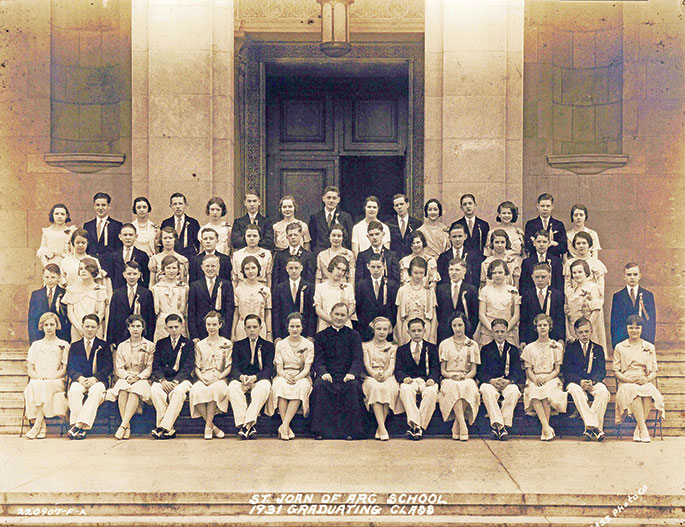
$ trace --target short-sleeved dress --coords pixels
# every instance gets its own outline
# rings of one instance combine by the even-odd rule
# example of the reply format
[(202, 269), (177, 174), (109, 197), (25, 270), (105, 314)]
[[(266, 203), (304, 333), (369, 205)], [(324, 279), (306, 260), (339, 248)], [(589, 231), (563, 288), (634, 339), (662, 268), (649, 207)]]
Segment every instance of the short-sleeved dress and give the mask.
[(169, 283), (165, 281), (161, 281), (152, 286), (152, 292), (154, 300), (155, 312), (157, 315), (156, 325), (153, 339), (156, 343), (159, 339), (169, 336), (165, 326), (166, 317), (171, 314), (176, 314), (182, 316), (183, 333), (187, 336), (186, 313), (189, 286), (180, 281)]
[[(303, 337), (297, 345), (293, 345), (287, 337), (276, 344), (274, 359), (274, 365), (281, 365), (283, 369), (295, 375), (300, 374), (307, 366), (311, 367), (314, 359), (314, 344)], [(266, 406), (266, 412), (269, 416), (274, 414), (278, 406), (278, 398), (289, 400), (301, 400), (300, 410), (306, 417), (309, 412), (309, 399), (312, 389), (312, 383), (311, 376), (307, 376), (297, 381), (292, 385), (287, 382), (284, 377), (276, 376), (273, 380), (270, 396)]]
[(507, 250), (508, 253), (514, 256), (521, 256), (523, 251), (524, 243), (524, 233), (520, 228), (510, 224), (504, 224), (499, 223), (492, 229), (488, 231), (484, 252), (486, 256), (492, 255), (492, 251), (490, 248), (493, 232), (496, 230), (505, 230), (511, 244), (511, 249)]
[[(103, 320), (109, 298), (106, 288), (102, 285), (96, 284), (91, 288), (86, 288), (79, 284), (68, 286), (66, 291), (62, 298), (62, 303), (67, 306), (72, 305), (74, 320), (81, 321), (86, 314), (96, 314)], [(72, 323), (72, 342), (81, 339), (82, 336), (76, 326)], [(105, 328), (105, 323), (99, 325), (97, 336), (101, 338), (104, 336)]]
[(497, 259), (503, 260), (506, 264), (510, 274), (505, 277), (505, 283), (514, 287), (518, 288), (518, 284), (521, 273), (521, 265), (522, 261), (520, 257), (509, 252), (503, 257), (495, 255), (488, 256), (481, 264), (481, 268), (480, 281), (488, 284), (492, 284), (492, 280), (487, 278), (487, 271), (491, 262)]
[[(583, 258), (589, 265), (591, 274), (587, 279), (595, 283), (599, 286), (599, 290), (603, 299), (605, 290), (605, 276), (608, 272), (606, 267), (599, 259), (592, 257)], [(563, 271), (565, 288), (572, 285), (571, 271), (570, 267), (573, 262), (580, 258), (569, 258), (564, 265)]]
[[(421, 318), (428, 328), (431, 320), (436, 316), (435, 310), (437, 301), (434, 288), (426, 288), (422, 285), (418, 290), (411, 283), (407, 283), (399, 288), (396, 299), (396, 304), (398, 308), (398, 315), (400, 323), (396, 326), (397, 339), (400, 346), (405, 344), (411, 340), (408, 328), (409, 321), (415, 318)], [(435, 328), (432, 334), (424, 336), (426, 340), (436, 344), (437, 332)]]
[[(367, 410), (373, 404), (388, 404), (390, 409), (393, 413), (397, 413), (399, 397), (399, 385), (393, 374), (397, 347), (389, 343), (384, 343), (379, 347), (373, 340), (362, 344), (364, 358), (364, 362), (370, 366), (371, 372), (367, 371), (367, 375), (364, 380), (362, 386)], [(385, 372), (389, 367), (393, 367), (389, 377), (381, 383), (370, 375), (374, 373)]]
[[(57, 379), (30, 379), (28, 384), (24, 391), (26, 407), (26, 414), (29, 419), (34, 419), (37, 414), (37, 409), (42, 406), (44, 417), (65, 416), (68, 408), (65, 393), (66, 377)], [(69, 343), (60, 339), (52, 341), (41, 339), (32, 343), (28, 351), (27, 362), (33, 364), (38, 377), (54, 377), (57, 373), (67, 362), (69, 347)]]
[(210, 228), (217, 232), (218, 236), (216, 251), (226, 255), (230, 254), (231, 247), (230, 242), (232, 227), (228, 222), (221, 222), (218, 226), (211, 223), (206, 224), (201, 227), (198, 233), (198, 240), (201, 241), (202, 231), (206, 228)]
[(276, 249), (285, 249), (289, 247), (286, 230), (287, 226), (291, 223), (296, 223), (300, 225), (302, 229), (302, 244), (311, 242), (311, 237), (306, 223), (300, 220), (296, 219), (290, 222), (287, 222), (283, 219), (273, 224), (274, 242)]
[(267, 337), (265, 319), (266, 321), (266, 310), (271, 310), (271, 292), (269, 288), (259, 283), (252, 285), (246, 282), (239, 284), (234, 293), (235, 309), (239, 317), (236, 327), (234, 338), (235, 341), (241, 340), (247, 337), (245, 330), (244, 321), (245, 317), (250, 314), (258, 315), (263, 322), (260, 335), (263, 339)]
[(260, 269), (258, 276), (258, 282), (264, 285), (268, 284), (268, 277), (271, 277), (273, 262), (271, 251), (261, 248), (255, 253), (247, 252), (247, 247), (234, 251), (232, 262), (232, 275), (234, 286), (247, 281), (242, 272), (242, 261), (248, 256), (254, 256), (259, 261)]
[[(480, 404), (480, 392), (473, 378), (458, 380), (442, 378), (439, 396), (439, 403), (444, 422), (454, 418), (453, 408), (458, 400), (463, 399), (468, 404), (465, 408), (465, 418), (469, 424), (473, 424), (478, 412)], [(468, 374), (473, 364), (480, 365), (480, 349), (476, 342), (468, 338), (462, 343), (456, 342), (454, 338), (448, 338), (441, 342), (439, 348), (440, 363), (446, 363), (445, 368), (446, 372), (451, 375), (459, 373)]]
[[(563, 347), (549, 339), (547, 343), (543, 344), (538, 341), (527, 344), (521, 355), (521, 359), (524, 363), (524, 368), (532, 368), (533, 373), (537, 375), (550, 374), (555, 368), (556, 364), (561, 364), (563, 360)], [(553, 411), (561, 413), (566, 412), (567, 400), (567, 393), (563, 391), (561, 380), (558, 376), (539, 387), (530, 380), (526, 380), (524, 391), (524, 408), (526, 413), (530, 415), (537, 415), (533, 406), (533, 400), (541, 400), (548, 399)]]
[[(596, 259), (601, 248), (598, 235), (594, 230), (584, 227), (582, 231), (590, 235), (593, 242), (592, 247), (589, 248), (590, 255)], [(567, 230), (568, 250), (568, 257), (571, 259), (579, 257), (572, 243), (575, 236), (578, 232), (571, 230)]]
[[(70, 242), (72, 233), (76, 230), (76, 226), (66, 226), (62, 229), (57, 229), (52, 225), (42, 229), (41, 244), (36, 253), (37, 257), (41, 258), (45, 258), (46, 263), (55, 263), (61, 267), (62, 261), (70, 252)], [(52, 256), (46, 256), (50, 252)]]
[[(199, 341), (195, 347), (195, 361), (196, 369), (203, 373), (213, 372), (219, 375), (232, 365), (232, 342), (221, 336), (218, 341), (211, 344), (207, 338)], [(191, 417), (196, 418), (202, 416), (197, 410), (197, 405), (216, 401), (217, 408), (223, 413), (227, 411), (229, 402), (228, 395), (228, 385), (225, 378), (208, 385), (199, 380), (194, 383), (190, 391), (189, 399), (190, 401)]]
[(436, 259), (450, 247), (448, 232), (448, 227), (442, 222), (438, 221), (434, 225), (430, 225), (424, 222), (417, 230), (423, 233), (426, 239), (427, 244), (425, 248), (425, 254)]
[(87, 258), (91, 258), (95, 260), (98, 266), (99, 272), (97, 279), (104, 278), (106, 274), (103, 270), (98, 259), (87, 254), (80, 257), (73, 254), (69, 254), (62, 259), (61, 268), (62, 272), (63, 282), (66, 286), (77, 284), (80, 282), (80, 278), (78, 274), (78, 271), (81, 260)]
[[(479, 294), (479, 302), (485, 305), (485, 315), (490, 322), (497, 318), (501, 318), (509, 322), (514, 313), (516, 305), (520, 304), (520, 297), (517, 290), (508, 284), (503, 287), (496, 287), (494, 284), (484, 285)], [(474, 338), (482, 347), (494, 340), (494, 336), (492, 332), (479, 323), (474, 334)], [(518, 345), (518, 323), (508, 330), (506, 340), (515, 345)]]
[[(324, 311), (325, 313), (330, 314), (332, 307), (339, 302), (343, 302), (348, 304), (350, 313), (354, 311), (356, 306), (355, 301), (353, 285), (343, 282), (336, 286), (327, 281), (316, 285), (314, 296), (314, 305)], [(317, 332), (327, 328), (331, 324), (318, 317), (317, 328)], [(347, 319), (346, 326), (351, 327), (354, 316)]]
[[(170, 254), (162, 253), (153, 254), (149, 259), (148, 265), (150, 272), (150, 286), (152, 287), (158, 282), (162, 281), (163, 275), (161, 264), (164, 257)], [(189, 263), (186, 257), (174, 251), (171, 255), (175, 256), (179, 262), (177, 278), (185, 284), (189, 284)]]
[[(128, 339), (120, 344), (115, 351), (115, 360), (114, 373), (116, 380), (114, 386), (107, 391), (106, 399), (110, 401), (115, 401), (121, 391), (137, 394), (143, 402), (150, 402), (150, 384), (149, 379), (152, 369), (155, 347), (153, 343), (144, 338), (135, 345)], [(127, 381), (126, 377), (133, 374), (140, 378), (132, 384)]]
[(148, 257), (152, 257), (156, 252), (157, 247), (156, 246), (158, 234), (158, 227), (152, 222), (148, 220), (145, 226), (140, 225), (136, 217), (131, 223), (135, 226), (137, 233), (137, 237), (134, 246), (148, 255)]
[(331, 247), (320, 252), (317, 257), (316, 282), (317, 284), (325, 282), (330, 276), (328, 269), (330, 262), (335, 256), (342, 256), (349, 262), (349, 270), (347, 275), (342, 279), (347, 283), (354, 284), (355, 280), (356, 261), (354, 255), (350, 249), (342, 248), (337, 252), (333, 252)]
[(576, 336), (572, 325), (581, 317), (585, 315), (584, 311), (588, 310), (592, 313), (589, 317), (592, 324), (592, 331), (591, 340), (602, 346), (606, 353), (607, 348), (606, 335), (603, 306), (604, 299), (597, 284), (588, 280), (583, 285), (579, 286), (573, 285), (565, 289), (566, 303), (568, 307), (567, 322), (566, 327), (568, 340), (576, 340)]
[[(625, 340), (616, 345), (613, 357), (613, 371), (626, 375), (637, 374), (646, 376), (654, 372), (658, 371), (655, 348), (651, 343), (641, 339), (639, 343), (632, 344), (629, 340)], [(626, 415), (632, 415), (631, 403), (637, 397), (652, 397), (656, 410), (661, 413), (662, 418), (665, 418), (664, 397), (652, 382), (643, 384), (619, 382), (615, 405), (615, 419), (617, 423), (622, 422)]]
[[(419, 255), (427, 262), (428, 269), (425, 277), (424, 278), (424, 286), (431, 286), (435, 287), (440, 280), (440, 276), (437, 269), (437, 263), (435, 258), (425, 253), (425, 250), (423, 255)], [(409, 273), (409, 267), (412, 259), (418, 255), (411, 254), (402, 258), (399, 263), (400, 273), (400, 285), (411, 282), (411, 277)]]

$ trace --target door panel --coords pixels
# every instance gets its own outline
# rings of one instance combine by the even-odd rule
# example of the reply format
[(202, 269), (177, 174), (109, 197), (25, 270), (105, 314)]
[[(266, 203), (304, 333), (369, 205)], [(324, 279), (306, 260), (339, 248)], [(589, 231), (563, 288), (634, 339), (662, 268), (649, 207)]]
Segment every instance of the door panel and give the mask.
[(400, 133), (398, 127), (398, 99), (385, 99), (383, 100), (348, 100), (345, 104), (345, 127), (344, 144), (345, 150), (383, 150), (398, 151), (401, 147), (399, 137)]

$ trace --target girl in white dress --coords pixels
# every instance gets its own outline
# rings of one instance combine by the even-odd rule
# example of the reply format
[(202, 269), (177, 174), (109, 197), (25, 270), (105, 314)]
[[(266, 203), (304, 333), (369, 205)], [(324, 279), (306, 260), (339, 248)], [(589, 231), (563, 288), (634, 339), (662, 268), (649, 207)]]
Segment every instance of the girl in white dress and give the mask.
[(516, 346), (518, 342), (518, 325), (520, 317), (520, 297), (516, 288), (508, 284), (506, 278), (511, 274), (507, 265), (503, 260), (496, 259), (491, 261), (486, 272), (486, 276), (492, 283), (485, 285), (479, 293), (479, 323), (474, 334), (474, 338), (482, 347), (494, 339), (491, 325), (492, 321), (498, 318), (506, 320), (508, 324), (507, 340)]
[(227, 208), (223, 199), (219, 197), (211, 197), (206, 206), (206, 213), (209, 218), (209, 222), (201, 227), (198, 234), (198, 240), (201, 241), (201, 235), (204, 228), (211, 228), (218, 233), (218, 241), (216, 246), (216, 250), (225, 255), (230, 255), (231, 248), (230, 241), (232, 228), (231, 224), (223, 220), (227, 213)]
[(32, 343), (28, 351), (27, 366), (29, 382), (24, 391), (26, 414), (29, 420), (35, 420), (33, 426), (25, 436), (30, 439), (41, 439), (45, 437), (46, 431), (45, 417), (65, 416), (68, 408), (65, 393), (65, 378), (69, 347), (68, 343), (56, 337), (56, 331), (60, 329), (60, 324), (58, 316), (51, 312), (46, 312), (39, 319), (38, 328), (46, 333), (43, 338)]
[(167, 255), (162, 260), (161, 265), (162, 279), (151, 288), (154, 300), (154, 304), (155, 312), (157, 317), (155, 330), (153, 339), (156, 343), (159, 339), (169, 336), (166, 327), (166, 317), (172, 313), (180, 316), (183, 321), (183, 333), (187, 335), (187, 328), (185, 322), (189, 286), (180, 281), (178, 276), (179, 266), (179, 261), (174, 255)]
[(65, 287), (80, 283), (79, 268), (80, 264), (85, 258), (89, 258), (95, 261), (98, 271), (96, 278), (102, 283), (106, 274), (102, 269), (98, 259), (87, 254), (88, 242), (88, 233), (83, 229), (77, 229), (72, 232), (70, 243), (72, 248), (71, 253), (64, 257), (60, 267), (62, 271), (62, 282)]
[[(73, 342), (81, 339), (83, 335), (82, 326), (82, 318), (87, 314), (96, 314), (100, 320), (105, 320), (105, 314), (109, 300), (109, 296), (105, 287), (96, 283), (95, 279), (98, 275), (99, 268), (95, 259), (88, 257), (82, 260), (79, 265), (79, 271), (80, 283), (69, 285), (62, 299), (62, 303), (67, 306), (67, 315), (71, 323), (72, 332), (71, 337)], [(100, 324), (97, 336), (102, 338), (105, 333), (104, 324)]]
[(435, 199), (429, 199), (424, 206), (424, 212), (425, 218), (424, 222), (417, 230), (423, 233), (426, 239), (426, 254), (436, 259), (450, 247), (448, 232), (448, 228), (440, 219), (443, 214), (443, 207), (439, 200)]
[[(375, 196), (370, 196), (365, 199), (364, 206), (365, 218), (353, 226), (351, 237), (351, 248), (356, 260), (360, 252), (361, 252), (371, 247), (368, 235), (368, 226), (371, 221), (378, 221), (378, 215), (380, 208), (380, 200)], [(391, 240), (389, 227), (381, 222), (383, 233), (382, 245), (389, 250)]]
[(410, 242), (411, 254), (404, 257), (399, 261), (400, 275), (400, 284), (402, 285), (410, 282), (411, 278), (409, 272), (409, 267), (411, 260), (415, 257), (421, 257), (426, 261), (428, 266), (426, 275), (424, 278), (424, 285), (427, 287), (435, 288), (440, 280), (440, 276), (437, 270), (437, 264), (435, 258), (427, 254), (426, 248), (427, 244), (425, 236), (422, 232), (417, 230), (411, 233), (410, 238)]
[(344, 231), (344, 227), (337, 223), (332, 226), (329, 236), (331, 247), (319, 252), (317, 257), (316, 284), (324, 283), (329, 277), (329, 273), (328, 269), (330, 262), (334, 257), (339, 255), (344, 257), (348, 262), (349, 273), (345, 276), (344, 281), (347, 283), (354, 284), (355, 278), (356, 261), (352, 251), (343, 247)]
[(252, 256), (258, 260), (260, 269), (258, 279), (259, 282), (269, 288), (271, 287), (271, 281), (273, 262), (271, 251), (258, 246), (260, 239), (260, 235), (259, 228), (255, 225), (247, 225), (244, 236), (247, 246), (234, 252), (232, 262), (232, 278), (234, 291), (240, 283), (245, 281), (246, 279), (242, 272), (242, 262), (247, 256)]
[(329, 277), (326, 281), (317, 285), (315, 289), (314, 300), (315, 309), (318, 317), (317, 332), (327, 328), (332, 325), (331, 314), (331, 310), (336, 303), (343, 302), (348, 306), (348, 310), (351, 314), (346, 323), (347, 327), (352, 327), (352, 321), (356, 308), (353, 285), (344, 281), (349, 269), (349, 264), (346, 258), (340, 255), (336, 255), (330, 262), (328, 266)]
[(67, 225), (71, 221), (68, 209), (64, 204), (58, 203), (53, 206), (49, 213), (49, 220), (51, 225), (42, 229), (41, 244), (36, 253), (43, 267), (50, 263), (55, 263), (61, 267), (63, 258), (69, 254), (71, 237), (76, 228), (74, 225)]
[(518, 289), (518, 284), (521, 271), (521, 256), (513, 254), (511, 242), (505, 230), (497, 229), (494, 231), (489, 231), (488, 236), (490, 240), (489, 249), (490, 255), (485, 259), (481, 265), (481, 287), (492, 282), (488, 277), (487, 273), (490, 263), (498, 259), (504, 261), (510, 271), (506, 278), (506, 283)]
[(426, 340), (432, 343), (436, 343), (437, 324), (436, 319), (436, 294), (434, 289), (424, 285), (428, 265), (425, 259), (416, 256), (410, 261), (409, 272), (411, 278), (410, 282), (403, 285), (399, 288), (396, 299), (397, 313), (396, 333), (398, 345), (402, 346), (411, 340), (408, 327), (409, 321), (418, 317), (424, 321), (426, 329)]
[(527, 379), (524, 390), (524, 409), (528, 415), (537, 415), (542, 425), (541, 441), (549, 441), (555, 438), (555, 433), (549, 422), (552, 410), (562, 413), (566, 412), (568, 394), (563, 389), (559, 375), (563, 357), (563, 348), (560, 344), (549, 337), (553, 322), (551, 317), (543, 312), (534, 317), (534, 321), (539, 338), (525, 347), (521, 355)]
[(602, 346), (607, 351), (606, 333), (604, 320), (603, 305), (604, 300), (599, 287), (596, 283), (590, 280), (591, 271), (587, 261), (578, 258), (570, 263), (570, 271), (572, 279), (571, 285), (565, 288), (565, 293), (567, 324), (567, 340), (577, 340), (573, 328), (576, 321), (581, 317), (588, 318), (592, 324), (591, 340)]
[(153, 256), (156, 252), (160, 232), (159, 227), (149, 220), (149, 215), (152, 210), (152, 206), (146, 197), (140, 196), (134, 199), (132, 208), (135, 219), (131, 222), (136, 229), (137, 237), (134, 246), (140, 250), (144, 251), (149, 257)]
[(298, 223), (302, 228), (302, 245), (306, 250), (310, 250), (311, 237), (306, 223), (296, 218), (295, 215), (298, 207), (294, 197), (291, 195), (286, 195), (281, 198), (278, 207), (283, 219), (273, 224), (274, 242), (276, 250), (286, 249), (289, 247), (286, 230), (287, 226), (291, 223)]
[(580, 232), (584, 232), (590, 235), (592, 242), (589, 252), (590, 256), (594, 258), (598, 258), (598, 254), (601, 249), (597, 233), (593, 230), (585, 226), (589, 214), (586, 206), (581, 204), (577, 204), (572, 207), (570, 214), (572, 226), (567, 232), (568, 244), (568, 255), (564, 255), (568, 258), (575, 258), (579, 256), (573, 245), (574, 236)]
[(116, 380), (114, 386), (107, 391), (106, 399), (110, 401), (118, 400), (118, 406), (122, 421), (114, 436), (120, 440), (130, 438), (130, 421), (134, 414), (141, 411), (141, 402), (150, 403), (150, 384), (148, 380), (152, 371), (153, 360), (155, 348), (154, 344), (141, 336), (146, 326), (145, 320), (139, 315), (134, 314), (127, 318), (126, 323), (130, 336), (127, 340), (119, 344), (115, 353), (114, 373)]
[(362, 386), (366, 408), (372, 410), (378, 426), (374, 438), (383, 441), (389, 440), (389, 435), (386, 426), (386, 421), (389, 411), (396, 412), (399, 399), (399, 385), (394, 376), (397, 346), (387, 341), (387, 337), (392, 331), (392, 325), (390, 320), (384, 317), (376, 317), (370, 324), (374, 331), (374, 338), (370, 341), (363, 343), (363, 358), (366, 374)]
[(240, 283), (234, 292), (234, 299), (235, 307), (231, 333), (234, 343), (247, 337), (244, 324), (245, 317), (251, 314), (256, 315), (265, 322), (262, 326), (260, 336), (265, 339), (272, 340), (271, 315), (271, 292), (269, 288), (259, 282), (260, 264), (254, 256), (248, 256), (241, 262), (241, 272), (246, 280)]
[(157, 282), (161, 281), (163, 272), (161, 264), (163, 259), (167, 256), (172, 255), (177, 259), (179, 267), (178, 276), (181, 282), (188, 285), (189, 277), (189, 266), (188, 259), (175, 251), (175, 246), (178, 236), (174, 228), (170, 226), (168, 226), (161, 229), (160, 237), (162, 246), (162, 252), (152, 255), (149, 259), (150, 281), (150, 288), (154, 287)]
[(192, 386), (189, 397), (190, 401), (191, 417), (196, 418), (201, 416), (205, 421), (204, 439), (210, 440), (214, 437), (223, 438), (226, 434), (213, 423), (214, 417), (217, 412), (226, 413), (229, 403), (227, 378), (230, 372), (232, 363), (232, 345), (231, 341), (219, 335), (219, 331), (223, 324), (223, 317), (217, 311), (211, 311), (203, 318), (208, 335), (205, 339), (199, 341), (195, 347), (195, 375), (198, 380)]
[(653, 383), (657, 375), (657, 366), (655, 346), (641, 338), (642, 329), (644, 322), (642, 318), (636, 315), (632, 315), (627, 318), (627, 325), (628, 339), (617, 344), (614, 350), (613, 361), (613, 371), (619, 383), (615, 404), (615, 419), (617, 423), (622, 422), (626, 415), (632, 415), (637, 423), (632, 440), (639, 442), (652, 442), (645, 421), (648, 417), (651, 410), (652, 400), (658, 413), (665, 419), (664, 398)]
[[(512, 201), (505, 201), (500, 203), (497, 209), (497, 215), (496, 220), (498, 224), (494, 230), (502, 230), (506, 233), (511, 244), (511, 248), (509, 249), (508, 253), (514, 256), (522, 256), (524, 245), (524, 233), (519, 227), (515, 226), (519, 216), (518, 209)], [(492, 242), (493, 230), (489, 230), (487, 235), (484, 253), (486, 257), (492, 255), (490, 247)]]
[(573, 262), (577, 260), (585, 260), (589, 266), (591, 274), (590, 279), (598, 285), (603, 299), (605, 290), (605, 276), (608, 272), (606, 266), (598, 259), (589, 255), (593, 245), (593, 241), (591, 235), (585, 232), (579, 232), (574, 236), (572, 245), (577, 256), (568, 259), (564, 266), (565, 287), (571, 284), (571, 278), (570, 267)]
[(452, 429), (452, 439), (463, 441), (468, 440), (468, 424), (473, 424), (478, 412), (480, 404), (480, 393), (474, 379), (480, 359), (480, 349), (476, 342), (468, 338), (465, 332), (468, 321), (463, 313), (457, 312), (451, 321), (453, 336), (441, 342), (439, 348), (439, 354), (442, 379), (439, 396), (439, 403), (444, 422), (454, 417), (454, 423)]
[(290, 423), (301, 406), (302, 412), (305, 417), (309, 414), (309, 399), (312, 389), (312, 383), (310, 372), (314, 357), (314, 346), (311, 341), (302, 337), (303, 320), (301, 313), (295, 312), (288, 315), (287, 320), (288, 337), (279, 341), (276, 345), (275, 350), (274, 363), (276, 367), (276, 376), (273, 381), (270, 396), (266, 406), (267, 415), (273, 415), (277, 407), (283, 423), (278, 427), (278, 435), (280, 440), (289, 440), (294, 439), (295, 435), (290, 427)]

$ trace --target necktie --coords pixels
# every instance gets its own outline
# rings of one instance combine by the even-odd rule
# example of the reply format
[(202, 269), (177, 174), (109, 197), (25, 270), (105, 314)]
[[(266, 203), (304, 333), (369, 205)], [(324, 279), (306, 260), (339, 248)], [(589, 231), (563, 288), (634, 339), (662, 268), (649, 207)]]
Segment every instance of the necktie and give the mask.
[(400, 228), (401, 234), (404, 238), (406, 227), (406, 220), (407, 219), (404, 218), (400, 219)]
[(176, 232), (179, 237), (179, 239), (182, 231), (182, 229), (183, 225), (182, 220), (183, 219), (177, 218), (176, 219)]
[(452, 292), (453, 308), (456, 310), (459, 299), (459, 294), (458, 296), (459, 291), (456, 284), (455, 283), (452, 287)]
[(54, 292), (52, 288), (49, 288), (47, 292), (48, 305), (49, 309), (52, 305), (53, 300), (53, 296)]
[(296, 303), (297, 299), (297, 286), (295, 282), (292, 282), (292, 284), (291, 293), (293, 302)]
[(211, 297), (214, 287), (214, 279), (210, 279), (208, 285), (208, 291)]
[[(178, 371), (180, 369), (181, 351), (182, 350), (178, 350), (177, 353), (176, 359), (173, 367), (174, 371)], [(172, 349), (176, 349), (177, 343), (178, 345), (178, 340), (174, 341), (173, 339), (172, 341)]]
[(538, 298), (540, 306), (540, 308), (544, 310), (545, 298), (542, 291), (538, 289)]
[(254, 364), (255, 346), (255, 341), (251, 339), (250, 338), (251, 357), (250, 363), (253, 364)]
[(468, 219), (467, 222), (469, 232), (469, 236), (472, 236), (473, 232), (473, 219)]
[(126, 263), (130, 261), (131, 259), (131, 254), (132, 250), (131, 248), (127, 248), (125, 251), (124, 262)]
[(97, 224), (97, 237), (99, 241), (101, 237), (102, 237), (102, 235), (104, 224), (104, 220), (100, 219), (98, 219)]
[(333, 214), (329, 212), (327, 214), (327, 225), (329, 229), (330, 230), (332, 223), (333, 218)]
[(413, 349), (412, 356), (417, 365), (419, 364), (421, 351), (419, 343), (413, 343)]
[(374, 294), (376, 298), (377, 299), (378, 299), (380, 287), (379, 285), (379, 281), (377, 280), (373, 280)]
[(128, 296), (129, 306), (133, 306), (135, 296), (135, 292), (133, 288), (129, 287), (128, 290)]
[(91, 352), (92, 348), (92, 343), (90, 340), (86, 340), (85, 343), (85, 351), (87, 359), (90, 359)]
[(549, 223), (548, 220), (544, 219), (542, 220), (543, 230), (548, 230)]
[(635, 292), (633, 288), (630, 288), (630, 296), (633, 307), (635, 307), (636, 303), (636, 297)]

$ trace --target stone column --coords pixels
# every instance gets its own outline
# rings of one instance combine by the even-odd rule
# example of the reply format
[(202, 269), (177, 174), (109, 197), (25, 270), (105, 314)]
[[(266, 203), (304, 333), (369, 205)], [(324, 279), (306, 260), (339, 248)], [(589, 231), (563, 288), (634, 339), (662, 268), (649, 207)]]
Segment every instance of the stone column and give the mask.
[(459, 197), (464, 193), (475, 193), (479, 206), (479, 215), (494, 222), (497, 204), (505, 198), (520, 204), (522, 195), (523, 27), (523, 0), (459, 1), (426, 0), (426, 90), (425, 165), (426, 197), (439, 196), (446, 210), (446, 223), (460, 216)]

